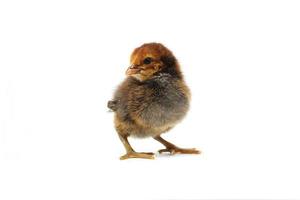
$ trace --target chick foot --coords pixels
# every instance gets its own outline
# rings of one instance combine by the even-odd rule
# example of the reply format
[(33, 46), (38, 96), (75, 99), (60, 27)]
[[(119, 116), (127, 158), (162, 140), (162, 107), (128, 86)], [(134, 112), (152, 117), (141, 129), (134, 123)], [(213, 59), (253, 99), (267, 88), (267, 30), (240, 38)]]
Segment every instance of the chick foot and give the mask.
[(123, 160), (131, 158), (135, 158), (150, 159), (154, 159), (154, 153), (148, 152), (150, 153), (146, 152), (129, 152), (127, 153), (119, 158), (121, 159), (119, 160)]
[(180, 148), (173, 144), (167, 141), (161, 137), (159, 136), (153, 138), (163, 144), (166, 148), (164, 149), (159, 150), (159, 153), (167, 152), (171, 154), (171, 155), (178, 154), (198, 154), (202, 153), (198, 150), (194, 148)]
[(185, 150), (185, 148), (171, 147), (170, 148), (162, 149), (158, 151), (161, 154), (165, 152), (167, 152), (171, 154), (171, 155), (178, 154), (199, 154), (202, 153), (198, 150), (194, 148), (189, 148), (191, 149), (186, 148)]

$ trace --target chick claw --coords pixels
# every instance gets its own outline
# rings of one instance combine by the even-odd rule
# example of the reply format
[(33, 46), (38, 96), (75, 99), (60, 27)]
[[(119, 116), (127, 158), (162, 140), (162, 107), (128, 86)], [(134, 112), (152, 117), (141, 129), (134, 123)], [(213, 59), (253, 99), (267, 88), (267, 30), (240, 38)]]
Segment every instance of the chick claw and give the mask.
[(136, 152), (131, 152), (129, 153), (128, 153), (120, 157), (120, 160), (123, 160), (131, 158), (137, 158), (150, 159), (154, 159), (154, 153), (148, 152), (150, 153), (146, 152), (148, 153), (142, 152), (140, 153)]
[(162, 149), (158, 151), (161, 154), (165, 152), (167, 152), (171, 154), (171, 155), (178, 154), (200, 154), (201, 152), (195, 148), (186, 149), (184, 148), (165, 148), (167, 149)]

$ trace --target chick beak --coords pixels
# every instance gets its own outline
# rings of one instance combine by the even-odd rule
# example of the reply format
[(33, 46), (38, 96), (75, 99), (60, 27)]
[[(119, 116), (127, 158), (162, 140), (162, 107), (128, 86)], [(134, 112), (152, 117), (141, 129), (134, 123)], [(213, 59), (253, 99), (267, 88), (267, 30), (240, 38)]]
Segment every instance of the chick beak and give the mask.
[(137, 65), (131, 65), (126, 71), (126, 75), (130, 76), (129, 75), (137, 74), (140, 70)]

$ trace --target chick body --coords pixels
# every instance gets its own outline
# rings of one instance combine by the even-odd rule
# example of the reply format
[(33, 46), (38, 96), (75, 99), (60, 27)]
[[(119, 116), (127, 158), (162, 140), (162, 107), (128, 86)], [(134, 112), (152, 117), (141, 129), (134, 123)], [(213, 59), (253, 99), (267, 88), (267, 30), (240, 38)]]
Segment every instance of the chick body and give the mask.
[(141, 82), (131, 77), (126, 78), (124, 82), (120, 85), (113, 98), (117, 101), (117, 108), (115, 112), (115, 126), (118, 133), (138, 137), (154, 137), (169, 130), (182, 120), (186, 114), (189, 107), (190, 93), (188, 88), (183, 81), (166, 73), (160, 73), (145, 81)]

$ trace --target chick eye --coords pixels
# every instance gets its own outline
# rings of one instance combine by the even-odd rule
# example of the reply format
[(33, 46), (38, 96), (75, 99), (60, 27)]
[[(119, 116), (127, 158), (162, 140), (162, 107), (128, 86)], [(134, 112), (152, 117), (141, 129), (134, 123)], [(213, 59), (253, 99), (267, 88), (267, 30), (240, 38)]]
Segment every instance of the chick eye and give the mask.
[(149, 57), (148, 57), (144, 59), (143, 62), (145, 64), (150, 64), (152, 61), (153, 60)]

